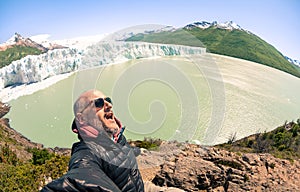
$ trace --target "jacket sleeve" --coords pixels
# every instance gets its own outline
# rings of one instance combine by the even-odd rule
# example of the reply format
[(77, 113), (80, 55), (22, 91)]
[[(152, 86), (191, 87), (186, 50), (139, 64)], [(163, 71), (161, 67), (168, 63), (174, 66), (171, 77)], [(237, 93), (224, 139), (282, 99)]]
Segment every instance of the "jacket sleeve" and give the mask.
[(102, 171), (103, 170), (98, 170), (96, 171), (92, 169), (80, 169), (76, 170), (74, 169), (70, 171), (67, 174), (60, 178), (56, 180), (55, 180), (44, 187), (41, 191), (42, 192), (66, 191), (83, 192), (87, 191), (92, 192), (120, 192), (120, 190), (110, 178), (105, 175)]
[(99, 164), (94, 158), (92, 154), (88, 152), (82, 152), (84, 153), (77, 154), (72, 157), (70, 161), (70, 168), (68, 172), (63, 176), (59, 179), (55, 180), (44, 187), (40, 192), (55, 191), (74, 191), (82, 192), (86, 191), (95, 192), (99, 192), (103, 191), (108, 192), (117, 192), (121, 191), (115, 183), (104, 173)]

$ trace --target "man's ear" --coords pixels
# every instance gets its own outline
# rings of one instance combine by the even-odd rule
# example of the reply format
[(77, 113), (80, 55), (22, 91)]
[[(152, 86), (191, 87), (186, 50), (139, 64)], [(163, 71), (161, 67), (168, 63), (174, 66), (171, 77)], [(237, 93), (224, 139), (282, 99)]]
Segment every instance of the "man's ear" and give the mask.
[(86, 122), (85, 118), (83, 117), (82, 113), (77, 113), (75, 119), (76, 117), (76, 121), (80, 124), (78, 125), (84, 125)]

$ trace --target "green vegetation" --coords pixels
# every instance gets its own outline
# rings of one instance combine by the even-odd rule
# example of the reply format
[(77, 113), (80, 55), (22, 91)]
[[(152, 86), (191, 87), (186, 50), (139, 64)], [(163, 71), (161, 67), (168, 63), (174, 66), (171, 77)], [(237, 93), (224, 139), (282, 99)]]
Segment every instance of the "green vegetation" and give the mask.
[[(19, 159), (14, 151), (10, 149), (9, 145), (12, 143), (5, 143), (4, 145), (0, 145), (0, 170), (1, 168), (0, 177), (0, 191), (38, 191), (40, 187), (45, 186), (45, 180), (50, 177), (54, 180), (54, 179), (58, 178), (67, 172), (68, 164), (70, 157), (63, 155), (58, 155), (48, 151), (47, 149), (27, 148), (27, 152), (31, 153), (32, 157), (30, 160), (26, 161)], [(162, 141), (159, 139), (146, 138), (142, 141), (138, 141), (130, 142), (128, 143), (134, 143), (138, 147), (142, 147), (151, 150), (157, 150)], [(1, 125), (0, 126), (0, 130), (2, 130)], [(0, 141), (1, 144), (1, 138)]]
[(128, 41), (141, 41), (154, 43), (173, 44), (185, 45), (199, 47), (204, 47), (206, 46), (202, 43), (204, 42), (199, 41), (196, 36), (191, 35), (188, 31), (181, 29), (178, 30), (173, 32), (164, 32), (148, 34), (138, 34), (127, 39), (125, 40)]
[(4, 67), (8, 65), (13, 61), (18, 60), (28, 55), (38, 55), (44, 52), (36, 48), (31, 47), (19, 46), (18, 45), (7, 49), (4, 51), (0, 51), (0, 68)]
[(32, 153), (32, 161), (33, 165), (40, 165), (45, 164), (46, 161), (51, 159), (51, 158), (55, 156), (54, 154), (49, 152), (45, 149), (39, 150), (41, 149), (34, 148), (32, 149), (28, 149), (28, 151)]
[[(8, 125), (9, 120), (2, 117), (10, 111), (10, 105), (5, 105), (0, 101), (0, 171), (0, 191), (6, 192), (19, 191), (38, 191), (40, 187), (45, 186), (45, 180), (49, 178), (55, 179), (60, 177), (67, 171), (69, 159), (71, 157), (64, 155), (59, 155), (47, 149), (43, 148), (41, 149), (36, 147), (28, 147), (29, 141), (25, 139), (21, 141), (17, 139), (23, 137), (12, 130)], [(29, 143), (33, 146), (35, 144)]]
[(298, 77), (300, 77), (300, 71), (297, 67), (292, 65), (286, 60), (282, 54), (271, 45), (266, 42), (254, 34), (250, 34), (244, 31), (238, 30), (228, 30), (211, 27), (206, 29), (195, 28), (191, 29), (181, 29), (171, 32), (164, 32), (148, 34), (138, 34), (134, 36), (127, 39), (127, 41), (140, 41), (156, 43), (172, 44), (187, 45), (189, 46), (206, 47), (208, 52), (229, 56), (243, 59), (263, 64), (286, 72)]
[(6, 143), (2, 146), (0, 146), (0, 163), (4, 163), (10, 165), (16, 166), (19, 162), (19, 160), (14, 152), (12, 152), (9, 148), (8, 144)]
[(270, 132), (258, 133), (242, 139), (237, 141), (232, 142), (232, 138), (229, 138), (228, 143), (219, 145), (217, 146), (231, 151), (238, 152), (242, 152), (265, 153), (269, 153), (279, 158), (287, 159), (292, 161), (300, 158), (300, 119), (298, 119), (296, 123), (294, 122), (285, 123), (285, 124)]
[(16, 154), (9, 148), (8, 143), (3, 146), (0, 145), (0, 187), (1, 191), (38, 191), (39, 187), (43, 186), (46, 178), (50, 177), (54, 180), (64, 174), (67, 170), (68, 162), (70, 158), (66, 156), (56, 155), (47, 151), (46, 149), (29, 149), (33, 154), (32, 160), (23, 162), (22, 160), (18, 159)]
[(144, 140), (142, 141), (128, 141), (129, 144), (135, 146), (135, 147), (144, 148), (150, 150), (158, 150), (160, 145), (161, 145), (162, 140), (158, 139), (150, 138), (144, 138)]

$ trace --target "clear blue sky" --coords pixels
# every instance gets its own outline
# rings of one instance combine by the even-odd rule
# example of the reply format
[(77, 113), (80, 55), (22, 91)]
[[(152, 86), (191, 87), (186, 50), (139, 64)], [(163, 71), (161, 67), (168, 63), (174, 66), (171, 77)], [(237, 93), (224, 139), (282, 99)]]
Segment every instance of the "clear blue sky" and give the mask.
[(52, 39), (61, 39), (81, 36), (92, 35), (114, 32), (124, 28), (142, 24), (156, 24), (169, 25), (177, 27), (182, 27), (190, 23), (197, 21), (206, 21), (210, 22), (214, 21), (223, 22), (232, 20), (242, 27), (256, 34), (274, 46), (285, 55), (300, 60), (300, 0), (193, 0), (105, 0), (27, 0), (0, 0), (0, 43), (4, 42), (17, 32), (26, 37), (41, 34), (50, 34)]

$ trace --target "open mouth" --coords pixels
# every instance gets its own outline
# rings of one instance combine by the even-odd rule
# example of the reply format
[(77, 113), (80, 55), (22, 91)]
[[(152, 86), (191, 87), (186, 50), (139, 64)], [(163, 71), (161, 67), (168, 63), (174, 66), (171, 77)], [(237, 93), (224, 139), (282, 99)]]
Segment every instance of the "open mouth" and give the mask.
[(108, 113), (106, 113), (104, 117), (106, 119), (110, 120), (114, 120), (114, 117), (112, 112)]

